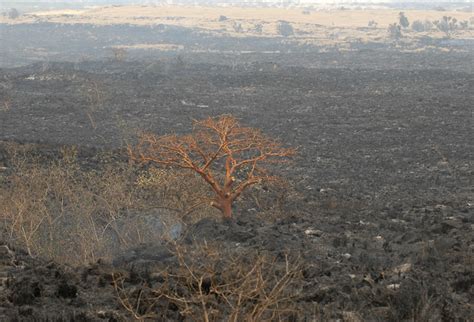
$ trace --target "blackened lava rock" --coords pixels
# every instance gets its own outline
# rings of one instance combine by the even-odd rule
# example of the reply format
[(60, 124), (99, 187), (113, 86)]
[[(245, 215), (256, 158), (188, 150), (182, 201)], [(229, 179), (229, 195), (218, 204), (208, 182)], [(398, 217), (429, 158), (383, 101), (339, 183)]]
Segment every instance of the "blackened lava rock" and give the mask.
[(18, 306), (34, 304), (33, 303), (35, 299), (41, 296), (42, 291), (40, 283), (38, 281), (30, 279), (28, 276), (17, 281), (15, 281), (9, 285), (11, 291), (9, 299), (13, 304)]
[(341, 296), (336, 287), (332, 286), (324, 286), (322, 287), (315, 287), (313, 291), (311, 293), (308, 289), (307, 291), (304, 300), (316, 302), (320, 304), (324, 304), (332, 302), (334, 302), (337, 297)]
[(251, 228), (245, 227), (246, 222), (240, 221), (237, 223), (231, 220), (219, 221), (208, 218), (204, 218), (189, 228), (185, 236), (185, 241), (189, 243), (196, 241), (206, 240), (211, 241), (222, 240), (220, 241), (244, 242), (253, 237), (254, 233), (251, 232)]
[(27, 317), (33, 315), (34, 311), (34, 308), (30, 306), (26, 306), (26, 305), (18, 308), (18, 314), (23, 317)]
[(451, 285), (457, 293), (458, 292), (469, 292), (474, 286), (474, 273), (472, 272), (465, 272), (465, 273), (458, 277), (455, 282), (454, 281)]
[(56, 294), (58, 297), (67, 298), (76, 298), (77, 294), (77, 288), (75, 285), (71, 285), (67, 283), (68, 282), (63, 280), (58, 286), (57, 289)]
[(401, 283), (399, 291), (393, 294), (392, 297), (393, 310), (392, 311), (393, 319), (400, 321), (405, 320), (412, 314), (418, 310), (420, 304), (423, 300), (423, 294), (426, 290), (426, 286), (419, 282), (414, 280), (406, 279)]
[(213, 240), (220, 239), (225, 233), (228, 227), (222, 223), (218, 223), (216, 220), (209, 218), (204, 218), (193, 225), (187, 230), (185, 239), (187, 243), (191, 243), (196, 240)]
[(0, 264), (3, 265), (7, 265), (11, 263), (14, 257), (14, 253), (11, 251), (7, 245), (1, 245), (0, 248)]
[(173, 262), (176, 259), (172, 252), (165, 246), (160, 244), (143, 244), (126, 251), (117, 257), (112, 262), (113, 266), (120, 267), (133, 270), (140, 275), (145, 274), (154, 266)]

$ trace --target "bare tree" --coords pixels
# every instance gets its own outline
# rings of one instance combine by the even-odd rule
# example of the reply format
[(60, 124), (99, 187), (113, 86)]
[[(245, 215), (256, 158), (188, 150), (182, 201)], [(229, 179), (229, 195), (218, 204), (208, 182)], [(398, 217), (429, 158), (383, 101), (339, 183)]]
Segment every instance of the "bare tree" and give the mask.
[(295, 156), (296, 150), (292, 148), (286, 148), (278, 141), (265, 135), (258, 129), (241, 126), (235, 117), (226, 115), (210, 118), (194, 122), (192, 134), (179, 136), (175, 135), (156, 136), (155, 134), (145, 133), (140, 135), (138, 145), (129, 147), (129, 154), (132, 160), (166, 166), (192, 170), (200, 176), (211, 188), (214, 194), (211, 205), (221, 211), (224, 218), (232, 218), (232, 203), (248, 188), (257, 184), (275, 179), (262, 165), (275, 162), (279, 163), (287, 161), (288, 157)]

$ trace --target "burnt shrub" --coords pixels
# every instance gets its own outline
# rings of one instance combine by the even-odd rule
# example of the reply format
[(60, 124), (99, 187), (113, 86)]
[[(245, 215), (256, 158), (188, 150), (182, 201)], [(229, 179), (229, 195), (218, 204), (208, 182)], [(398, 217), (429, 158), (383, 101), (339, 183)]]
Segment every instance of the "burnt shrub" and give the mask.
[(67, 298), (76, 298), (77, 294), (78, 291), (76, 286), (75, 285), (71, 285), (66, 281), (62, 281), (58, 286), (56, 293), (56, 294), (58, 297)]

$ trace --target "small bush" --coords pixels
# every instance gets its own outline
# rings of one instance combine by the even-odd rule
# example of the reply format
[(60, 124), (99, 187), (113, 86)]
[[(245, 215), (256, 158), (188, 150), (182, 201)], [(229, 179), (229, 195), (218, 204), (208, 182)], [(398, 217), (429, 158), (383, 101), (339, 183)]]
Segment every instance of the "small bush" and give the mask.
[(372, 20), (371, 19), (368, 23), (368, 27), (376, 28), (378, 24), (376, 21)]
[(389, 37), (392, 39), (398, 40), (399, 39), (402, 37), (401, 26), (396, 23), (394, 23), (389, 25), (388, 30)]
[(11, 19), (17, 19), (20, 15), (19, 11), (15, 8), (13, 8), (8, 11), (8, 17)]
[(241, 24), (241, 23), (234, 22), (233, 25), (232, 25), (235, 32), (239, 33), (243, 32), (243, 28)]
[(412, 30), (416, 32), (423, 32), (431, 30), (433, 28), (433, 24), (429, 21), (427, 20), (423, 22), (424, 21), (419, 20), (415, 20), (411, 25)]
[(460, 21), (459, 24), (459, 29), (460, 29), (464, 30), (469, 29), (469, 22), (466, 20), (462, 21)]
[(404, 12), (400, 12), (399, 15), (399, 25), (403, 28), (407, 28), (409, 27), (409, 23), (408, 19), (405, 15)]
[(434, 28), (434, 24), (430, 21), (429, 20), (425, 20), (424, 24), (425, 26), (425, 30), (428, 31), (433, 29)]
[(218, 19), (219, 22), (227, 21), (229, 19), (224, 15), (220, 15)]
[(279, 34), (282, 36), (286, 37), (294, 35), (294, 30), (291, 24), (285, 21), (279, 21), (277, 27), (278, 34)]
[(457, 19), (450, 16), (442, 16), (444, 17), (440, 20), (435, 21), (434, 24), (439, 30), (445, 33), (448, 38), (451, 34), (453, 32), (458, 28)]
[(423, 22), (419, 20), (415, 20), (412, 24), (412, 30), (417, 32), (421, 32), (425, 31), (424, 23)]

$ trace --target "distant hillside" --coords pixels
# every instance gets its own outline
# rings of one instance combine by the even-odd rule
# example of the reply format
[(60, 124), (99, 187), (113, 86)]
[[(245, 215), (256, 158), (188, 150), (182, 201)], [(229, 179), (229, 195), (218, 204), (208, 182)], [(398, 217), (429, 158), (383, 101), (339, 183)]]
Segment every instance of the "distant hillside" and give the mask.
[(472, 10), (472, 0), (457, 0), (449, 2), (445, 0), (72, 0), (68, 1), (62, 0), (5, 0), (0, 2), (0, 11), (4, 12), (11, 8), (15, 8), (22, 12), (31, 12), (40, 10), (55, 9), (74, 9), (83, 8), (87, 6), (94, 6), (127, 5), (131, 4), (146, 5), (194, 5), (217, 6), (276, 7), (284, 8), (291, 7), (309, 7), (325, 9), (339, 8), (354, 9), (363, 9), (376, 6), (404, 9), (430, 9), (445, 10), (460, 9), (464, 11)]

